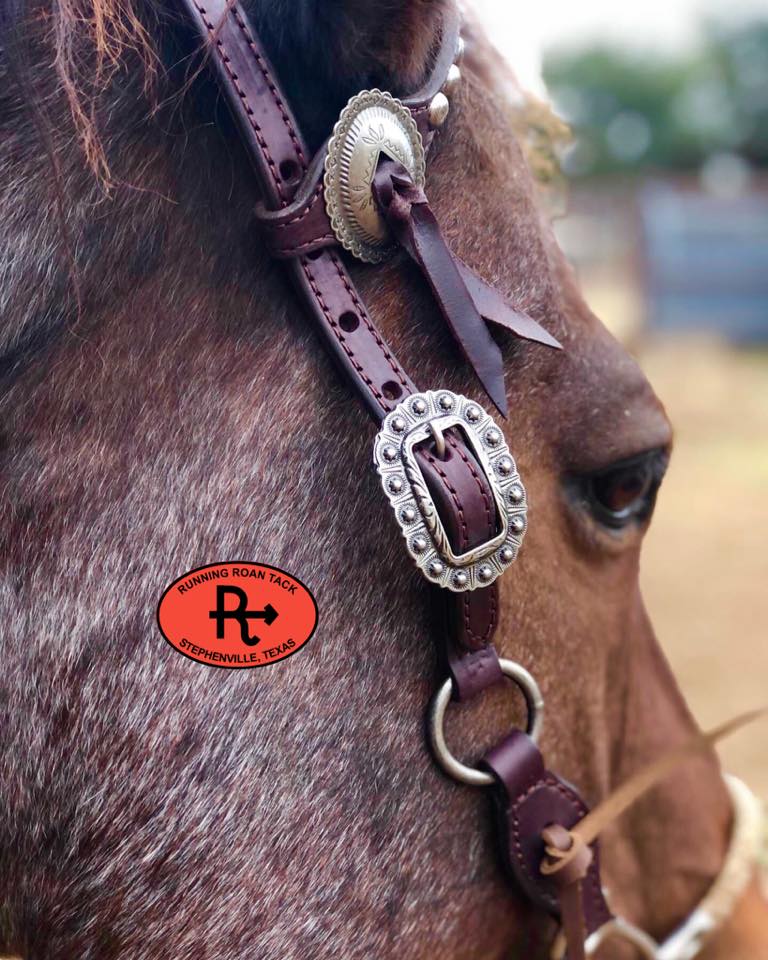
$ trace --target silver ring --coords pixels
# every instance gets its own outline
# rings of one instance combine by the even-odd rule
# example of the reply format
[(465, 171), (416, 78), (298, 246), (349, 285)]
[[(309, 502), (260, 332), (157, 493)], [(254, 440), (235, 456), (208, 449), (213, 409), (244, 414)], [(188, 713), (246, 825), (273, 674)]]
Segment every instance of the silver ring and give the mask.
[[(445, 714), (452, 695), (452, 681), (449, 677), (435, 693), (430, 709), (429, 722), (429, 733), (431, 745), (436, 759), (443, 770), (457, 781), (474, 786), (483, 786), (490, 785), (495, 781), (491, 774), (476, 768), (470, 767), (458, 761), (450, 751), (445, 741), (444, 728)], [(536, 743), (539, 737), (543, 721), (544, 701), (538, 685), (530, 673), (514, 661), (500, 659), (499, 663), (503, 674), (513, 680), (525, 697), (528, 711), (527, 734)]]

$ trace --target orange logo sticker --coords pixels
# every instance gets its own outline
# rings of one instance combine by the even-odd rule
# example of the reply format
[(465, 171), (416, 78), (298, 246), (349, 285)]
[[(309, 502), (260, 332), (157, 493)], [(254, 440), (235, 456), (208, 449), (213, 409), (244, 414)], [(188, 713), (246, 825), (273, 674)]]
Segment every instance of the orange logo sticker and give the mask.
[(227, 668), (253, 668), (277, 662), (297, 652), (312, 636), (318, 621), (317, 603), (308, 588), (295, 577), (277, 568), (263, 564), (236, 561), (211, 564), (190, 571), (170, 584), (161, 598), (157, 613), (158, 624), (164, 637), (178, 652), (205, 665)]

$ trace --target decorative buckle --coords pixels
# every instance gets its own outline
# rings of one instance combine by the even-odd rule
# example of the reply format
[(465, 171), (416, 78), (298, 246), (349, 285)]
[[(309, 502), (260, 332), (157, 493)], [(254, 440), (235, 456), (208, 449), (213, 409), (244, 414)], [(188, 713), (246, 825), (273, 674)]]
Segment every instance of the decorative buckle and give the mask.
[[(374, 445), (374, 463), (414, 561), (429, 581), (456, 592), (460, 592), (490, 585), (515, 559), (525, 533), (527, 506), (525, 490), (501, 430), (480, 404), (447, 390), (412, 394), (385, 417)], [(460, 554), (454, 552), (415, 455), (415, 445), (451, 427), (459, 428), (485, 475), (492, 492), (500, 525), (498, 533), (477, 547)]]
[(332, 229), (340, 243), (359, 259), (374, 263), (385, 259), (396, 249), (386, 224), (378, 209), (372, 193), (372, 183), (381, 153), (403, 164), (417, 186), (424, 187), (426, 166), (422, 138), (410, 110), (389, 93), (375, 89), (359, 93), (351, 98), (340, 115), (328, 145), (324, 174), (325, 202)]

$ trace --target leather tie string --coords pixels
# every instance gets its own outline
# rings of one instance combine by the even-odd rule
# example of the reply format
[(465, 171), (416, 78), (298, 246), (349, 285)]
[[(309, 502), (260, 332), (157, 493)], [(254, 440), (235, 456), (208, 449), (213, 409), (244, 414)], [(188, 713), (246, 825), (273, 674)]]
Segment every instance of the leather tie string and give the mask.
[[(542, 838), (545, 842), (547, 855), (541, 867), (542, 873), (552, 875), (559, 892), (562, 928), (568, 947), (568, 960), (586, 960), (585, 944), (587, 936), (586, 925), (582, 907), (582, 882), (587, 875), (594, 856), (590, 847), (566, 828), (558, 824), (553, 824), (542, 830)], [(562, 863), (562, 869), (552, 869), (553, 864), (558, 866)]]
[(491, 335), (483, 315), (518, 334), (554, 347), (561, 346), (530, 318), (513, 310), (493, 289), (478, 278), (451, 253), (422, 188), (416, 185), (404, 165), (389, 158), (382, 158), (375, 174), (372, 185), (373, 195), (393, 235), (418, 266), (428, 282), (442, 312), (463, 352), (475, 371), (485, 390), (499, 411), (506, 417), (508, 412), (501, 351)]

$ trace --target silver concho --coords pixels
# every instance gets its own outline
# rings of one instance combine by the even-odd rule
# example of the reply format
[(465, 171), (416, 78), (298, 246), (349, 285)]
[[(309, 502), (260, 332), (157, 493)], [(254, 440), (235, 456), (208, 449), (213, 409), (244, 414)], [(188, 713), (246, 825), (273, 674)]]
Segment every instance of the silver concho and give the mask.
[(361, 92), (350, 99), (334, 128), (326, 156), (324, 182), (326, 207), (333, 231), (341, 244), (358, 258), (368, 262), (379, 262), (391, 254), (395, 248), (384, 220), (378, 211), (371, 188), (379, 157), (382, 153), (404, 165), (418, 186), (423, 187), (425, 180), (425, 155), (421, 136), (409, 109), (388, 93), (376, 89)]
[[(374, 463), (413, 560), (429, 581), (457, 593), (490, 585), (516, 558), (526, 530), (527, 498), (517, 468), (501, 431), (480, 404), (447, 390), (438, 390), (410, 395), (385, 417), (374, 445)], [(451, 427), (461, 431), (486, 476), (494, 497), (500, 528), (496, 535), (476, 548), (459, 555), (454, 552), (414, 454), (414, 447), (433, 436), (433, 428), (443, 431)]]

